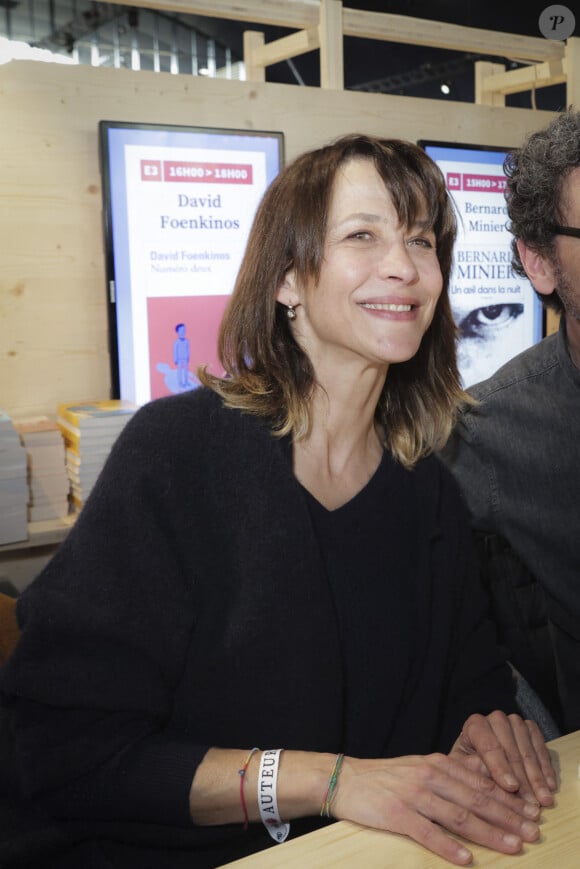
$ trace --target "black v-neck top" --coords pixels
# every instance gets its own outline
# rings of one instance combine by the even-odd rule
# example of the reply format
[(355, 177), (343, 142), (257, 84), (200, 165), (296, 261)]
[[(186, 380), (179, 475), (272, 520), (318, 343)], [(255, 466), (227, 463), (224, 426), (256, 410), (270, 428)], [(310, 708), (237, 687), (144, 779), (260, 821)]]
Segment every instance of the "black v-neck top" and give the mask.
[[(203, 388), (143, 405), (120, 434), (94, 491), (53, 560), (17, 600), (22, 635), (10, 660), (0, 668), (0, 700), (19, 744), (9, 757), (16, 775), (6, 816), (16, 822), (0, 826), (0, 864), (33, 865), (50, 853), (50, 867), (112, 865), (132, 869), (204, 869), (221, 866), (272, 844), (261, 823), (193, 826), (188, 806), (192, 777), (210, 747), (270, 747), (332, 753), (348, 748), (351, 754), (397, 756), (449, 750), (469, 713), (516, 709), (510, 672), (494, 638), (472, 556), (468, 518), (453, 476), (434, 455), (405, 472), (387, 457), (360, 497), (327, 516), (313, 504), (318, 544), (306, 500), (293, 474), (291, 441), (272, 437), (271, 427), (252, 415), (225, 408), (219, 396)], [(326, 821), (317, 817), (292, 820), (292, 838)], [(348, 714), (343, 713), (342, 660), (348, 661)], [(24, 792), (35, 799), (20, 805)]]
[(411, 660), (412, 648), (416, 523), (413, 488), (409, 473), (385, 451), (379, 466), (366, 486), (346, 504), (332, 511), (328, 510), (302, 486), (334, 601), (343, 655), (343, 681), (345, 694), (344, 751), (353, 756), (376, 756), (382, 753), (388, 737), (384, 725), (393, 718), (393, 705), (401, 703)]

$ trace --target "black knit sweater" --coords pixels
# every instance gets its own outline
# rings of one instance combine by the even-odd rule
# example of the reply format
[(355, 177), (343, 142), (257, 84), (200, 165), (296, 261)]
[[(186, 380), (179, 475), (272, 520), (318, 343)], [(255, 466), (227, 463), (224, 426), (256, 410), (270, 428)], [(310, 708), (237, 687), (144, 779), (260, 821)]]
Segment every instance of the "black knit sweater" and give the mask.
[[(267, 425), (253, 416), (225, 409), (216, 394), (201, 388), (181, 396), (157, 400), (142, 408), (124, 429), (81, 515), (49, 565), (18, 600), (21, 642), (1, 676), (4, 701), (15, 723), (19, 787), (25, 800), (34, 799), (35, 809), (24, 807), (14, 827), (27, 835), (2, 834), (0, 865), (75, 867), (212, 867), (272, 844), (261, 825), (194, 828), (188, 815), (188, 795), (194, 773), (209, 746), (248, 748), (252, 746), (337, 752), (346, 746), (341, 636), (334, 599), (303, 492), (293, 475), (291, 443), (273, 437)], [(453, 478), (434, 457), (401, 474), (406, 490), (404, 501), (412, 515), (409, 577), (412, 605), (407, 609), (404, 689), (389, 703), (381, 702), (379, 723), (365, 745), (367, 757), (448, 750), (471, 711), (515, 710), (511, 678), (485, 616), (464, 513)], [(382, 520), (386, 529), (401, 504), (385, 497)], [(292, 836), (321, 824), (319, 818), (292, 822)], [(386, 675), (401, 664), (394, 654), (376, 664)], [(389, 583), (388, 555), (385, 551), (385, 583)]]

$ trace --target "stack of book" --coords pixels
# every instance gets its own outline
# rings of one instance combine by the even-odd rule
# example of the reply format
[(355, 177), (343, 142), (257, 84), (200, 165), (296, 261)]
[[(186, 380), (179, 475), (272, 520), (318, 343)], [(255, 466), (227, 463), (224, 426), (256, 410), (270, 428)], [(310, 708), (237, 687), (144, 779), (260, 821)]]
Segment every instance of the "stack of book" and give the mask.
[(14, 543), (28, 538), (27, 504), (28, 500), (27, 469), (27, 455), (11, 417), (0, 409), (0, 544)]
[(139, 406), (125, 400), (106, 400), (62, 403), (57, 406), (57, 423), (63, 435), (65, 444), (65, 462), (71, 489), (71, 497), (74, 508), (80, 509), (90, 493), (114, 443), (120, 432)]
[(56, 422), (45, 416), (15, 420), (15, 425), (27, 453), (29, 498), (28, 505), (28, 522), (36, 522), (65, 518), (69, 511), (69, 493), (70, 487), (65, 465), (64, 439)]

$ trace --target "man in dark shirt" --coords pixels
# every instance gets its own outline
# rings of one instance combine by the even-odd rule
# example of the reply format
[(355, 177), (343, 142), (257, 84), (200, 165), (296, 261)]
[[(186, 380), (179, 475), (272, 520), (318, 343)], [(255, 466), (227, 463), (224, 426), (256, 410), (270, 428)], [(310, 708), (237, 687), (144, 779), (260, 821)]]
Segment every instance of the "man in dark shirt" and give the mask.
[(506, 197), (512, 237), (513, 270), (521, 276), (527, 275), (545, 306), (560, 313), (560, 330), (512, 359), (489, 379), (468, 389), (478, 403), (463, 408), (453, 434), (441, 456), (457, 477), (470, 511), (473, 527), (484, 540), (486, 567), (500, 569), (489, 583), (502, 634), (511, 656), (550, 708), (565, 732), (580, 728), (580, 252), (580, 112), (570, 110), (562, 113), (544, 129), (529, 136), (523, 147), (508, 154), (504, 168), (508, 179)]

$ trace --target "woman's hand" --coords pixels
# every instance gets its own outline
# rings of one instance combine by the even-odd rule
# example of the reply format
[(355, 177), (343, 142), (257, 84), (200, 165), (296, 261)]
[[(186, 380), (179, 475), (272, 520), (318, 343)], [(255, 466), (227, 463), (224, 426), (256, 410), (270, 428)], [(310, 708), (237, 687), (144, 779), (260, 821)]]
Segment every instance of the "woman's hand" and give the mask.
[(466, 722), (450, 753), (450, 757), (463, 760), (466, 766), (490, 776), (497, 785), (508, 791), (516, 793), (531, 802), (536, 802), (543, 806), (552, 806), (554, 801), (552, 792), (556, 790), (557, 784), (549, 753), (537, 724), (514, 714), (507, 716), (504, 712), (496, 711), (486, 716), (473, 714)]
[[(523, 842), (534, 842), (540, 835), (536, 822), (540, 813), (540, 807), (501, 787), (487, 774), (472, 769), (457, 757), (435, 754), (427, 756), (413, 756), (382, 760), (364, 760), (345, 757), (332, 805), (333, 817), (352, 821), (371, 827), (407, 835), (433, 852), (457, 865), (467, 865), (473, 857), (468, 849), (448, 833), (454, 833), (468, 840), (506, 854), (519, 853)], [(481, 743), (481, 727), (477, 727), (475, 735), (476, 742)]]

